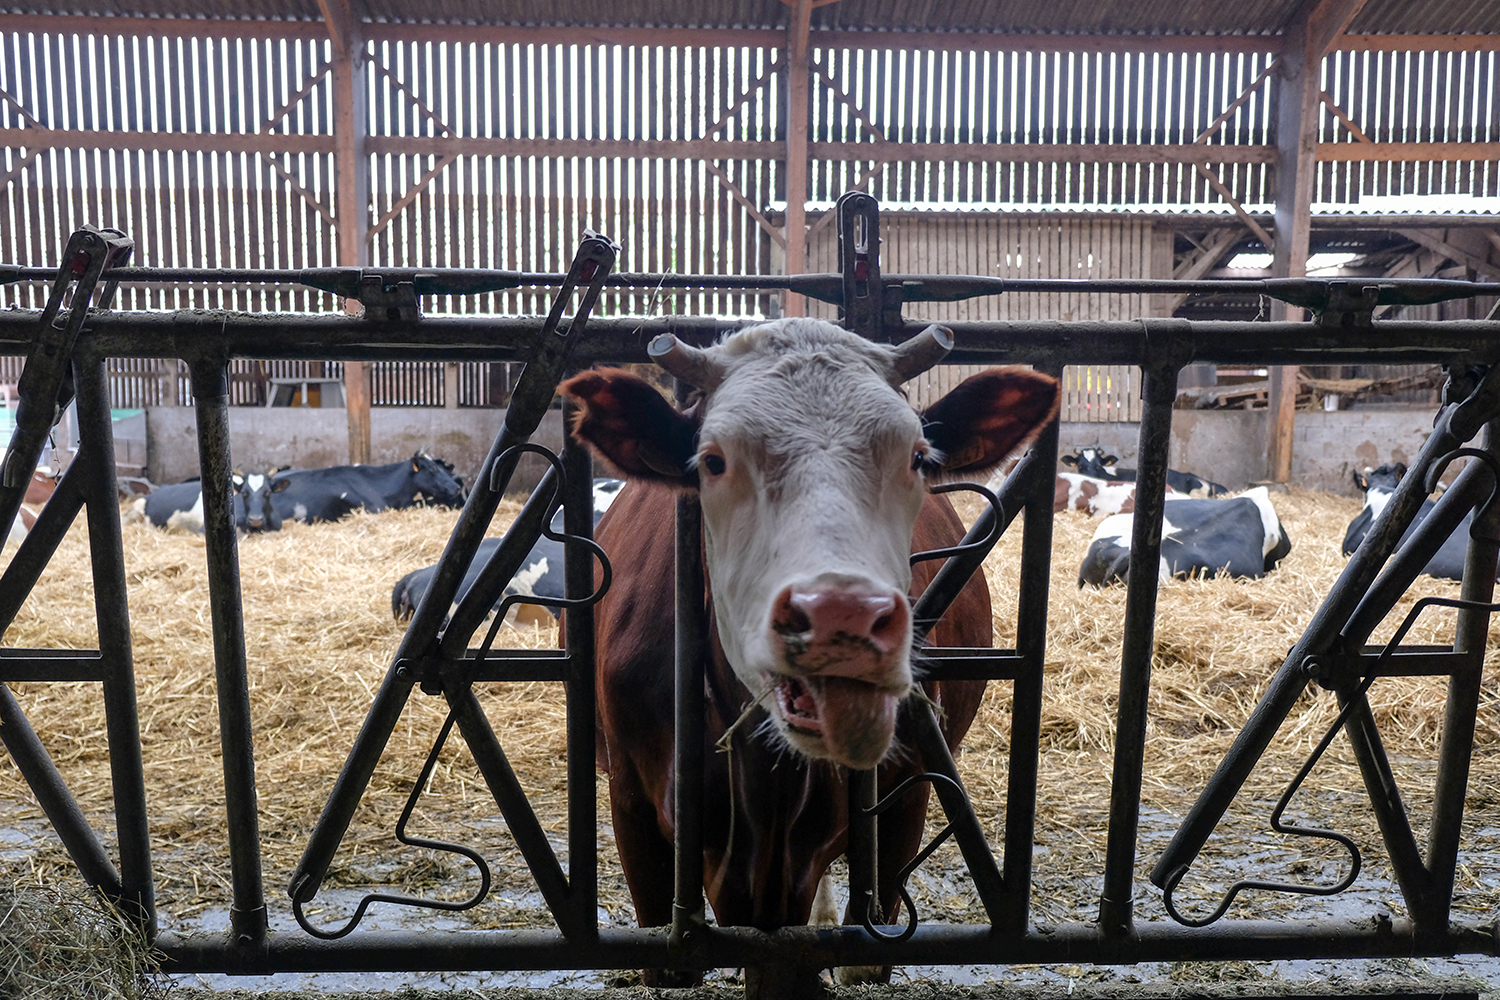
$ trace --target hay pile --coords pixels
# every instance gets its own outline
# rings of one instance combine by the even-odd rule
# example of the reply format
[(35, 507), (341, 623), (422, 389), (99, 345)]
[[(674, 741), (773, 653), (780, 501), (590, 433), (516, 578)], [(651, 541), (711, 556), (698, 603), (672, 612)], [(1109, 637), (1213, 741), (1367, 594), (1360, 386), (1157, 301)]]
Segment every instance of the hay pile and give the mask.
[[(281, 533), (248, 537), (240, 547), (267, 892), (275, 906), (405, 628), (390, 618), (390, 588), (399, 575), (437, 560), (457, 512), (420, 509), (352, 517), (336, 525), (289, 524)], [(1294, 546), (1281, 570), (1262, 581), (1170, 581), (1161, 588), (1144, 807), (1170, 816), (1183, 814), (1344, 563), (1337, 546), (1359, 502), (1320, 493), (1274, 496)], [(149, 801), (162, 907), (179, 920), (228, 902), (228, 861), (203, 539), (132, 524), (124, 532)], [(1107, 816), (1124, 588), (1077, 590), (1076, 569), (1096, 522), (1072, 512), (1057, 517), (1038, 821), (1038, 892), (1041, 911), (1063, 918), (1095, 904)], [(384, 884), (463, 897), (473, 884), (464, 864), (400, 850), (389, 833), (444, 715), (442, 701), (416, 693), (401, 719), (341, 850), (330, 885)], [(471, 843), (495, 863), (497, 904), (469, 915), (484, 926), (509, 926), (519, 918), (506, 901), (534, 891), (467, 751), (454, 739), (424, 794), (410, 832)], [(494, 728), (544, 824), (560, 846), (565, 829), (564, 706), (560, 684), (490, 685), (480, 693)], [(22, 703), (97, 829), (110, 830), (108, 761), (97, 685), (18, 685)], [(7, 646), (95, 647), (85, 528), (78, 524), (4, 640)], [(1423, 813), (1444, 700), (1443, 680), (1412, 678), (1380, 682), (1370, 696), (1400, 774), (1417, 773), (1407, 797), (1415, 815)], [(994, 684), (959, 763), (997, 845), (1004, 810), (1010, 684)], [(1313, 689), (1304, 696), (1248, 790), (1258, 821), (1335, 714), (1333, 696)], [(1471, 814), (1479, 825), (1500, 797), (1493, 684), (1487, 684), (1470, 795)], [(1019, 524), (986, 566), (995, 600), (996, 644), (1014, 645)], [(1363, 801), (1359, 782), (1340, 740), (1303, 795)], [(617, 921), (631, 918), (605, 829), (600, 902)], [(3, 816), (39, 814), (12, 761), (0, 754), (0, 802), (17, 804)], [(1408, 642), (1442, 642), (1451, 631), (1451, 612), (1430, 612)], [(552, 628), (502, 632), (501, 646), (554, 645)], [(1368, 812), (1340, 805), (1328, 822), (1368, 826)], [(1457, 585), (1423, 579), (1407, 602), (1424, 593), (1457, 594)], [(972, 899), (938, 907), (956, 919), (973, 919)], [(599, 815), (606, 828), (608, 813), (601, 781)], [(1494, 905), (1491, 895), (1475, 895), (1473, 905)]]
[(41, 1000), (145, 1000), (166, 995), (154, 975), (157, 963), (146, 941), (114, 908), (76, 880), (64, 881), (39, 878), (34, 871), (0, 870), (0, 996)]

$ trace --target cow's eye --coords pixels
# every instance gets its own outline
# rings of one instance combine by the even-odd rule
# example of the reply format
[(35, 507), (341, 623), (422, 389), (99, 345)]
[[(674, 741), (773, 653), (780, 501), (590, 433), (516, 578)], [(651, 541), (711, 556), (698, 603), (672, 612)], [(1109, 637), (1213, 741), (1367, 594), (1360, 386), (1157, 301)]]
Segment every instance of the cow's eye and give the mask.
[(727, 468), (725, 460), (720, 454), (710, 453), (703, 457), (701, 465), (709, 475), (716, 477), (724, 474)]
[(938, 471), (938, 464), (930, 452), (921, 449), (914, 451), (910, 467), (912, 471), (927, 475), (931, 475)]

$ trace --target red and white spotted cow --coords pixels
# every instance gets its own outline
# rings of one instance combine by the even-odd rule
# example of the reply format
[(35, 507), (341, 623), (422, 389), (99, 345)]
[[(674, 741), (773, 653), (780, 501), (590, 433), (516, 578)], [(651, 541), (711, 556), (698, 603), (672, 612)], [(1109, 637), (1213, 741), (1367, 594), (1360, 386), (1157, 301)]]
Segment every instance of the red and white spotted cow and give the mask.
[[(1135, 481), (1107, 480), (1075, 473), (1059, 473), (1056, 477), (1054, 495), (1054, 512), (1073, 510), (1086, 512), (1094, 517), (1105, 517), (1122, 513), (1134, 513)], [(1168, 486), (1164, 492), (1168, 498), (1185, 496)]]
[(58, 481), (57, 477), (39, 469), (33, 473), (29, 482), (21, 505), (9, 531), (7, 544), (17, 545), (25, 539), (36, 522), (42, 508), (55, 491)]
[[(877, 769), (882, 790), (923, 769), (898, 723), (898, 705), (918, 684), (909, 599), (928, 583), (936, 564), (909, 565), (911, 551), (956, 543), (964, 529), (946, 499), (927, 492), (930, 480), (983, 474), (1023, 445), (1058, 412), (1057, 382), (1026, 369), (995, 369), (971, 377), (919, 415), (895, 388), (939, 360), (953, 341), (936, 326), (897, 347), (874, 344), (821, 319), (785, 319), (738, 332), (712, 348), (696, 349), (663, 335), (650, 346), (659, 364), (702, 392), (688, 410), (676, 411), (651, 385), (621, 370), (588, 371), (561, 388), (581, 409), (573, 433), (631, 479), (597, 529), (614, 568), (614, 583), (597, 610), (599, 765), (608, 773), (615, 838), (641, 926), (667, 925), (672, 915), (673, 769), (674, 503), (679, 491), (696, 491), (701, 499), (708, 592), (701, 607), (709, 641), (705, 758), (705, 891), (719, 924), (770, 928), (807, 922), (825, 870), (846, 849), (847, 798), (843, 768)], [(880, 920), (893, 919), (898, 900), (892, 876), (920, 847), (927, 796), (914, 793), (880, 818)], [(976, 576), (931, 635), (936, 644), (989, 646), (993, 635), (988, 592)], [(955, 749), (976, 713), (984, 682), (946, 681), (921, 685), (941, 709), (945, 738)], [(675, 978), (647, 970), (650, 983)], [(715, 751), (728, 732), (728, 754)]]

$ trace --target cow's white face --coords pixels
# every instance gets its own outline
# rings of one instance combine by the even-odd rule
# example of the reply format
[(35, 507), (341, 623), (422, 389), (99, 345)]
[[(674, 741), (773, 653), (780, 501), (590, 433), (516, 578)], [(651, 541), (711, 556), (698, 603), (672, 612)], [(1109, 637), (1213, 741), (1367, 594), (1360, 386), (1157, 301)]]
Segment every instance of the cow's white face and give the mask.
[(1021, 369), (1000, 369), (973, 376), (919, 417), (894, 387), (939, 359), (951, 344), (946, 331), (931, 329), (899, 347), (874, 344), (822, 320), (786, 319), (739, 332), (713, 348), (693, 349), (664, 336), (650, 346), (660, 365), (704, 392), (694, 411), (677, 412), (644, 382), (623, 372), (584, 372), (561, 387), (582, 409), (573, 431), (628, 475), (698, 489), (703, 509), (706, 563), (720, 644), (741, 682), (765, 707), (775, 736), (803, 755), (862, 769), (876, 766), (892, 747), (899, 701), (912, 689), (909, 555), (929, 473), (983, 473), (998, 464), (1056, 414), (1056, 380)]
[(920, 467), (928, 448), (919, 417), (890, 384), (891, 351), (825, 323), (756, 327), (715, 349), (726, 362), (725, 379), (705, 396), (696, 458), (705, 529), (705, 553), (722, 647), (743, 684), (761, 700), (787, 744), (804, 754), (868, 768), (890, 747), (899, 701), (912, 687), (909, 545), (926, 489)]

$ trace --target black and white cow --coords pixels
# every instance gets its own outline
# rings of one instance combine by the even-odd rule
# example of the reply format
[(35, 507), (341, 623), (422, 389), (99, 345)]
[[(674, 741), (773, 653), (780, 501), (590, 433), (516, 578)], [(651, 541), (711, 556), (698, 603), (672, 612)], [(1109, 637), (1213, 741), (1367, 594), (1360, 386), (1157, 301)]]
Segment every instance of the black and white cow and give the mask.
[[(534, 545), (516, 574), (496, 602), (496, 608), (505, 597), (518, 594), (536, 599), (525, 603), (541, 605), (556, 618), (559, 606), (547, 603), (565, 597), (564, 565), (564, 545), (543, 535)], [(430, 585), (436, 569), (435, 564), (404, 575), (393, 588), (391, 603), (393, 616), (400, 622), (409, 619)], [(455, 602), (463, 600), (499, 545), (500, 539), (485, 539), (480, 545), (460, 585)], [(624, 485), (622, 479), (600, 478), (593, 483), (593, 520), (596, 525)], [(550, 527), (555, 534), (563, 532), (563, 512), (559, 509), (553, 516)]]
[[(1349, 525), (1342, 546), (1343, 555), (1349, 556), (1357, 549), (1392, 496), (1396, 487), (1407, 471), (1405, 463), (1394, 463), (1352, 474), (1356, 486), (1365, 491), (1365, 506)], [(1441, 579), (1461, 581), (1474, 514), (1470, 511), (1429, 560), (1423, 570), (1425, 574)], [(1414, 520), (1403, 535), (1403, 543), (1427, 517), (1437, 504), (1432, 498), (1424, 500)]]
[[(200, 533), (204, 532), (202, 489), (199, 480), (162, 486), (133, 502), (123, 518), (127, 523), (142, 520), (156, 527)], [(233, 474), (233, 518), (236, 529), (240, 534), (281, 530), (282, 520), (272, 501), (273, 494), (284, 487), (270, 473)]]
[[(1100, 479), (1118, 481), (1135, 481), (1137, 473), (1134, 469), (1117, 468), (1117, 456), (1106, 454), (1099, 447), (1080, 448), (1077, 455), (1066, 455), (1059, 457), (1062, 463), (1075, 469), (1079, 474)], [(1216, 497), (1230, 492), (1223, 485), (1205, 480), (1191, 473), (1167, 469), (1167, 484), (1170, 489), (1189, 497)]]
[(281, 518), (306, 522), (335, 521), (360, 508), (373, 512), (410, 507), (422, 502), (439, 506), (458, 507), (464, 500), (463, 484), (453, 474), (451, 465), (418, 450), (409, 460), (381, 465), (351, 465), (314, 469), (284, 471), (277, 475), (278, 491), (274, 493), (273, 502)]
[[(1237, 578), (1258, 578), (1270, 571), (1290, 552), (1291, 543), (1271, 504), (1266, 487), (1258, 487), (1233, 498), (1210, 500), (1198, 498), (1167, 498), (1163, 522), (1160, 577), (1213, 577), (1224, 573)], [(1116, 514), (1105, 519), (1096, 531), (1080, 567), (1078, 584), (1099, 586), (1127, 579), (1134, 514)]]

